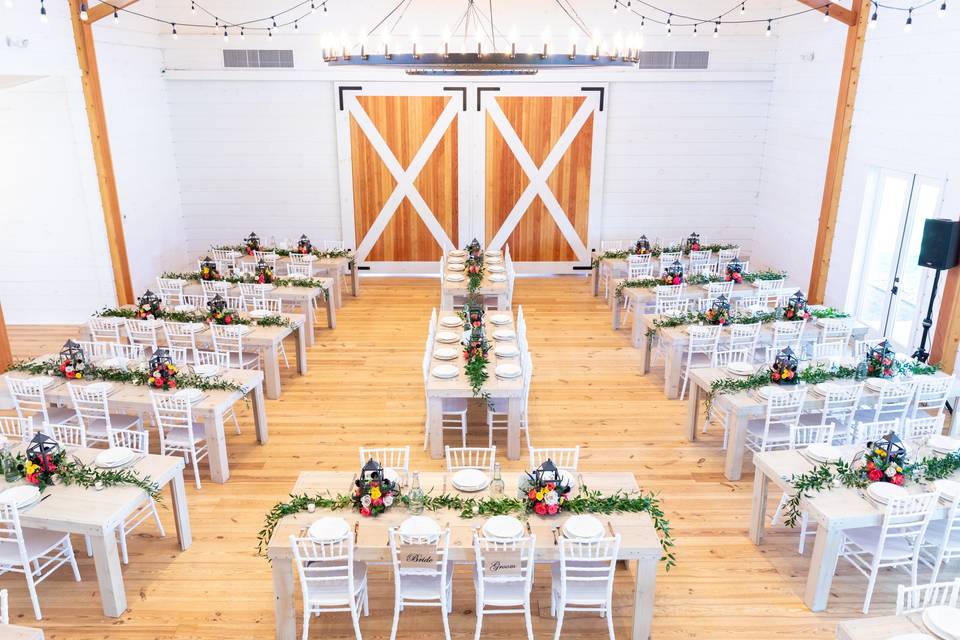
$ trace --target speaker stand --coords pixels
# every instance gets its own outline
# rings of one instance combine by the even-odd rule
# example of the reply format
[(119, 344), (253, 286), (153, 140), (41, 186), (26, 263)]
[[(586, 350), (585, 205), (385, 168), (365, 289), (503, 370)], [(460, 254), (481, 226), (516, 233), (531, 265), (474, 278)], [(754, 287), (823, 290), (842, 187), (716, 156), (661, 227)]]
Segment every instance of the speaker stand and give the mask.
[(922, 321), (923, 330), (920, 345), (912, 356), (921, 362), (927, 362), (930, 354), (925, 349), (926, 344), (933, 321), (932, 316), (938, 289), (941, 270), (936, 268), (926, 318)]

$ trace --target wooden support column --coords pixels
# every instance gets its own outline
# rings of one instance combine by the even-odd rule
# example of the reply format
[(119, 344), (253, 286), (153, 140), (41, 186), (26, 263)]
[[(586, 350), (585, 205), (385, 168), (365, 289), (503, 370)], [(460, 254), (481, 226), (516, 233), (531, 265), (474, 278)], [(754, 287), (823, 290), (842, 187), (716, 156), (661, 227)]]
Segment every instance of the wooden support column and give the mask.
[[(80, 0), (68, 0), (80, 71), (103, 210), (108, 244), (112, 264), (118, 304), (131, 304), (135, 301), (131, 280), (113, 164), (108, 137), (105, 113), (98, 70), (91, 20), (82, 21), (79, 14)], [(94, 9), (100, 9), (105, 5), (99, 5)]]
[[(870, 15), (871, 0), (854, 0), (852, 12), (854, 18), (848, 27), (836, 109), (828, 160), (808, 295), (810, 302), (823, 303), (829, 269), (835, 228), (859, 78), (866, 33)], [(837, 19), (847, 24), (838, 14)]]
[(0, 372), (4, 371), (11, 365), (13, 360), (12, 356), (12, 352), (2, 310), (2, 306), (0, 306)]
[(935, 325), (935, 331), (932, 342), (930, 363), (939, 363), (946, 372), (955, 374), (954, 367), (960, 342), (960, 266), (947, 272), (939, 313)]

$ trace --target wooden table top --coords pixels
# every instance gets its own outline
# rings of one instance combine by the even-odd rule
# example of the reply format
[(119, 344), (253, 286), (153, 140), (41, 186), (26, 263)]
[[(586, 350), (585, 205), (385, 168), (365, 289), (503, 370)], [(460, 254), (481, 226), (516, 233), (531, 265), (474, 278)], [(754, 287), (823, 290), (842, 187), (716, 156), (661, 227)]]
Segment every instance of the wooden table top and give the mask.
[[(684, 342), (689, 342), (689, 327), (694, 325), (682, 325), (673, 327), (663, 327), (657, 329), (659, 339), (667, 343)], [(866, 325), (852, 317), (840, 319), (851, 327), (854, 337), (861, 337), (865, 335), (868, 329)], [(772, 343), (773, 335), (773, 323), (763, 323), (760, 330), (758, 340), (759, 344)], [(815, 341), (820, 334), (817, 330), (820, 325), (813, 321), (808, 321), (803, 333), (803, 340)], [(654, 321), (660, 317), (655, 314), (639, 314), (637, 317), (642, 324), (645, 330), (654, 328)]]
[(0, 639), (5, 640), (43, 640), (44, 636), (43, 630), (40, 628), (29, 627), (17, 625), (4, 625), (0, 624)]
[[(99, 491), (74, 485), (53, 484), (43, 492), (44, 498), (37, 505), (20, 510), (21, 526), (80, 534), (100, 535), (116, 526), (137, 509), (143, 499), (144, 491), (137, 487), (126, 485), (107, 487)], [(185, 465), (183, 457), (150, 454), (123, 469), (135, 471), (142, 477), (148, 477), (161, 488), (172, 480), (173, 476), (182, 474)], [(67, 456), (81, 460), (84, 464), (92, 465), (97, 455), (106, 449), (67, 447)], [(0, 492), (12, 486), (25, 485), (25, 481), (7, 483), (0, 475)], [(17, 443), (11, 450), (21, 452), (26, 448), (26, 443)]]
[[(500, 364), (514, 364), (522, 367), (522, 354), (511, 358), (501, 358), (494, 353), (498, 345), (513, 345), (519, 349), (516, 339), (502, 341), (494, 339), (494, 333), (498, 330), (508, 329), (516, 334), (515, 320), (509, 312), (490, 311), (486, 314), (484, 323), (486, 335), (490, 345), (487, 369), (489, 376), (482, 389), (493, 397), (519, 397), (523, 390), (523, 376), (511, 379), (501, 379), (495, 375), (495, 369)], [(458, 377), (449, 379), (440, 379), (428, 372), (426, 387), (428, 396), (451, 397), (472, 397), (472, 391), (469, 381), (464, 372), (465, 362), (463, 355), (463, 346), (459, 343), (443, 343), (434, 341), (432, 349), (445, 347), (455, 349), (459, 355), (453, 360), (444, 360), (432, 358), (430, 364), (430, 371), (438, 365), (449, 364), (459, 368)], [(436, 332), (446, 331), (462, 335), (463, 331), (462, 324), (456, 327), (446, 327), (439, 322), (445, 317), (457, 317), (456, 313), (451, 311), (441, 311), (437, 319)], [(510, 315), (510, 324), (496, 325), (491, 322), (491, 317), (499, 315)]]
[[(479, 294), (494, 295), (502, 294), (507, 291), (509, 282), (506, 278), (507, 274), (506, 266), (501, 255), (492, 257), (501, 259), (498, 265), (504, 267), (504, 271), (499, 274), (505, 277), (505, 281), (499, 282), (490, 281), (490, 277), (494, 275), (489, 269), (491, 257), (485, 257), (484, 263), (485, 267), (482, 281), (478, 290)], [(441, 281), (442, 293), (449, 295), (462, 295), (466, 293), (469, 279), (465, 271), (453, 271), (447, 268)], [(447, 275), (460, 274), (464, 276), (463, 281), (453, 282), (448, 280)], [(466, 256), (452, 256), (448, 254), (447, 259), (462, 259), (466, 260)]]
[[(269, 544), (268, 555), (273, 560), (292, 557), (289, 541), (289, 535), (299, 535), (302, 529), (321, 517), (331, 515), (345, 519), (352, 526), (359, 521), (355, 555), (358, 560), (373, 561), (389, 561), (388, 528), (396, 527), (411, 515), (401, 503), (375, 518), (363, 517), (353, 509), (330, 511), (318, 509), (313, 515), (305, 512), (283, 518), (277, 527)], [(659, 558), (662, 553), (660, 540), (647, 513), (620, 513), (596, 516), (621, 536), (620, 559)], [(486, 519), (479, 516), (469, 519), (460, 518), (457, 512), (446, 510), (424, 514), (435, 519), (442, 528), (449, 526), (451, 530), (450, 560), (469, 561), (473, 559), (473, 530), (482, 526)], [(301, 471), (292, 494), (348, 493), (355, 475), (348, 472)], [(560, 552), (554, 542), (553, 530), (564, 523), (570, 515), (562, 512), (555, 516), (520, 516), (521, 521), (527, 517), (532, 533), (537, 536), (536, 551), (538, 561), (548, 561), (558, 558)], [(630, 492), (639, 490), (633, 474), (626, 472), (585, 473), (577, 478), (590, 488), (609, 495), (619, 490)], [(488, 491), (464, 494), (453, 488), (446, 473), (420, 473), (421, 485), (425, 493), (444, 493), (476, 498), (487, 497)], [(505, 484), (505, 496), (516, 496), (519, 474), (507, 472), (503, 477)]]
[(838, 624), (836, 635), (837, 640), (889, 640), (898, 636), (913, 633), (931, 633), (922, 622), (922, 613), (913, 613), (905, 615), (863, 618), (844, 621)]
[[(271, 346), (282, 341), (305, 322), (305, 316), (302, 314), (285, 312), (279, 315), (289, 320), (289, 325), (285, 326), (277, 325), (260, 325), (255, 323), (248, 325), (234, 325), (249, 327), (249, 332), (241, 335), (244, 346), (255, 347)], [(212, 341), (210, 325), (203, 323), (197, 323), (197, 329), (195, 333), (198, 343), (207, 344)], [(157, 333), (158, 341), (162, 344), (166, 343), (165, 336), (162, 329), (163, 319), (155, 320), (157, 324)], [(80, 330), (84, 340), (89, 340), (89, 329), (85, 323)], [(100, 320), (116, 320), (118, 325), (125, 319), (107, 317)], [(249, 318), (248, 314), (244, 312), (239, 312), (240, 317)]]

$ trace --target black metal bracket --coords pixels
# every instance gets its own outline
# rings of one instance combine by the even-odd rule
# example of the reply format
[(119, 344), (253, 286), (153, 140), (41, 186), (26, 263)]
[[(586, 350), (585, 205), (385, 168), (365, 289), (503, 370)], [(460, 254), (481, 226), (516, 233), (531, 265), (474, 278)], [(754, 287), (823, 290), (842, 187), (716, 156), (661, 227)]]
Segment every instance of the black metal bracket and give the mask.
[(462, 100), (462, 111), (467, 111), (468, 106), (467, 105), (468, 101), (467, 96), (467, 87), (443, 87), (443, 91), (456, 91), (461, 92)]
[(344, 91), (362, 91), (362, 86), (340, 86), (338, 89), (339, 111), (344, 111)]
[(482, 92), (488, 91), (493, 92), (500, 91), (500, 87), (477, 87), (477, 96), (476, 109), (478, 112), (481, 111), (481, 104)]
[(589, 91), (599, 92), (599, 110), (600, 112), (604, 111), (605, 87), (582, 87), (581, 90), (583, 92), (591, 92)]

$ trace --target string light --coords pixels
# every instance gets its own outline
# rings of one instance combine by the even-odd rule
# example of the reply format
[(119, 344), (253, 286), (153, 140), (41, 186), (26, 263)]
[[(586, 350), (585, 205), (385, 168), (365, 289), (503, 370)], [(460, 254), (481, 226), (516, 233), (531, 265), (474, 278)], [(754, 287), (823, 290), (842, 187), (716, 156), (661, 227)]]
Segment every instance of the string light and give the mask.
[(641, 17), (640, 31), (643, 32), (645, 25), (645, 18), (646, 17), (642, 16)]
[(325, 1), (322, 5), (324, 13), (328, 12), (327, 11), (327, 5)]
[(316, 9), (315, 4), (312, 0), (310, 6), (310, 11), (311, 13), (315, 12)]
[(192, 15), (196, 15), (196, 7), (194, 2), (192, 0), (191, 3), (191, 13)]
[(742, 2), (740, 6), (740, 14), (743, 15), (744, 15), (746, 10), (745, 7), (745, 2)]
[(225, 43), (229, 42), (229, 34), (226, 26), (224, 26), (223, 37)]
[(619, 6), (619, 0), (614, 0), (613, 6), (613, 10), (616, 11), (618, 10)]
[(176, 25), (175, 23), (171, 23), (172, 29), (172, 37), (173, 41), (178, 39), (178, 34), (176, 29)]
[(114, 23), (117, 24), (119, 23), (119, 15), (115, 7), (113, 14)]
[(697, 24), (694, 24), (693, 27), (693, 34), (692, 32), (693, 37), (698, 37), (698, 33)]
[(908, 11), (908, 15), (904, 27), (904, 32), (909, 34), (912, 30), (912, 14), (913, 8), (911, 7)]
[(672, 18), (673, 14), (671, 13), (668, 17), (666, 23), (666, 32), (668, 37), (671, 35), (672, 31)]
[(271, 41), (273, 37), (273, 33), (271, 28), (269, 28), (267, 29), (268, 33), (268, 37)]
[(84, 2), (80, 2), (80, 9), (79, 16), (82, 21), (88, 21), (89, 17), (87, 10), (87, 4)]
[[(47, 13), (46, 9), (44, 5), (44, 0), (41, 0), (40, 5), (40, 22), (44, 24), (48, 23)], [(12, 2), (8, 2), (8, 6), (12, 6)]]
[(295, 20), (294, 23), (294, 28), (295, 32), (298, 32), (299, 28), (298, 25), (298, 21)]
[(941, 20), (945, 17), (947, 10), (947, 4), (945, 0), (941, 5), (938, 11), (938, 16)]
[(875, 8), (871, 16), (870, 20), (869, 29), (875, 29), (877, 25), (878, 15), (878, 9), (875, 4)]
[(719, 28), (720, 22), (718, 19), (715, 24), (715, 28), (713, 34), (713, 38), (718, 38), (719, 36)]
[(825, 23), (829, 22), (830, 18), (830, 4), (827, 4), (826, 7), (823, 18), (824, 23)]
[(245, 39), (245, 33), (244, 28), (242, 25), (240, 28), (240, 38), (243, 42)]
[(765, 34), (766, 37), (770, 37), (772, 33), (772, 20), (768, 19), (767, 23), (768, 22)]
[(275, 16), (271, 16), (272, 24), (272, 28), (275, 29), (277, 28), (277, 24)]

